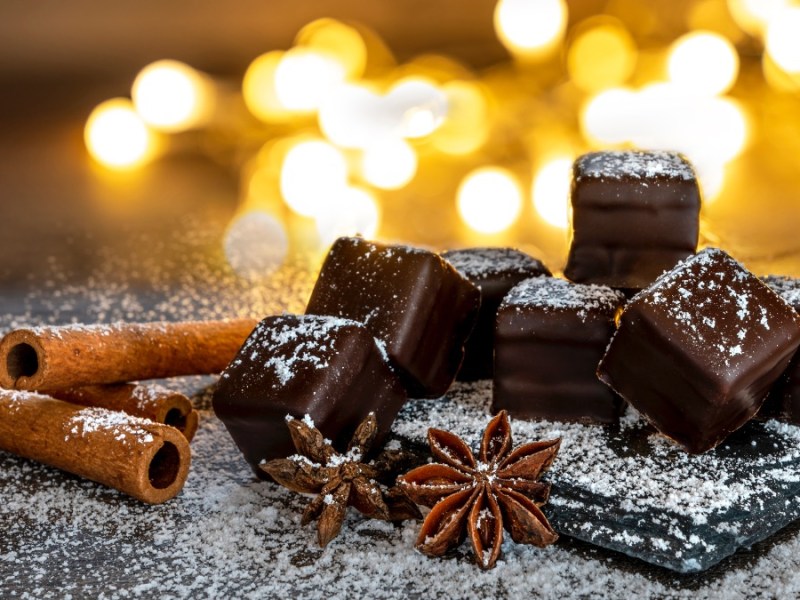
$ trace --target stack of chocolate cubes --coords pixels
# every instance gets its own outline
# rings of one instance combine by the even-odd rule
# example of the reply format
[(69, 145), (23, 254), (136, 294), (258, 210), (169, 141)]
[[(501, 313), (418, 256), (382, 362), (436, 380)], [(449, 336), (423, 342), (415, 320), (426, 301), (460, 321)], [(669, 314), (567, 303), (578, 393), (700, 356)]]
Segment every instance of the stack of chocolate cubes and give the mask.
[[(366, 413), (374, 411), (384, 436), (407, 397), (442, 397), (458, 375), (460, 380), (493, 379), (492, 411), (506, 410), (520, 418), (602, 423), (617, 421), (627, 400), (659, 430), (693, 453), (709, 450), (756, 414), (776, 381), (782, 387), (771, 395), (774, 415), (800, 417), (800, 374), (781, 377), (800, 343), (800, 315), (772, 289), (778, 280), (763, 282), (719, 249), (708, 249), (696, 254), (699, 226), (700, 195), (692, 166), (676, 153), (627, 151), (586, 154), (574, 163), (572, 191), (572, 239), (564, 278), (555, 277), (535, 258), (509, 248), (472, 248), (437, 254), (410, 246), (378, 244), (357, 237), (337, 239), (325, 261), (304, 315), (269, 317), (260, 324), (222, 376), (213, 405), (251, 465), (293, 452), (283, 418), (308, 414), (333, 443), (343, 444)], [(797, 387), (797, 409), (786, 390)]]

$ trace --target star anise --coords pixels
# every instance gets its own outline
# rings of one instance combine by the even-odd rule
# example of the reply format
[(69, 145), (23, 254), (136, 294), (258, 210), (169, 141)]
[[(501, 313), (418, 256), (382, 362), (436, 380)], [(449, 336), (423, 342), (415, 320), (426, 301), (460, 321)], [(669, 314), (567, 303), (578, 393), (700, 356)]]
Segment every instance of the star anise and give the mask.
[(278, 483), (294, 491), (318, 494), (306, 507), (300, 523), (304, 526), (318, 518), (318, 543), (324, 548), (340, 531), (348, 506), (352, 506), (368, 517), (385, 520), (396, 521), (408, 519), (421, 519), (421, 514), (417, 508), (399, 488), (393, 488), (384, 493), (379, 484), (375, 480), (380, 473), (374, 465), (363, 462), (377, 434), (377, 421), (373, 412), (357, 428), (345, 454), (338, 453), (315, 426), (308, 416), (302, 420), (287, 416), (287, 422), (294, 445), (299, 453), (288, 458), (272, 460), (260, 466), (267, 473)]
[(398, 479), (398, 483), (408, 496), (418, 504), (432, 507), (422, 526), (416, 542), (417, 549), (430, 556), (440, 556), (461, 543), (468, 533), (478, 565), (485, 569), (493, 568), (500, 553), (504, 527), (515, 542), (543, 547), (556, 541), (558, 536), (539, 508), (549, 497), (550, 485), (537, 480), (552, 463), (560, 447), (560, 439), (527, 443), (512, 450), (512, 435), (507, 412), (501, 411), (488, 425), (483, 435), (478, 461), (464, 441), (452, 433), (432, 428), (427, 432), (432, 455), (445, 464), (435, 463), (416, 468)]

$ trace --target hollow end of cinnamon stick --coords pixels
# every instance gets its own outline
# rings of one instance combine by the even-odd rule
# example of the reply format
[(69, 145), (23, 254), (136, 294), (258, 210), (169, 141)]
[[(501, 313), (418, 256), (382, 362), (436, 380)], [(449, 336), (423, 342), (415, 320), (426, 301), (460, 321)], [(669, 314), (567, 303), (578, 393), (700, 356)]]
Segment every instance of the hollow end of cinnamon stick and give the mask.
[(35, 389), (41, 382), (41, 374), (46, 367), (47, 357), (37, 338), (30, 330), (18, 330), (7, 334), (0, 342), (0, 387), (11, 389), (22, 387)]
[(160, 504), (175, 497), (182, 489), (188, 476), (189, 468), (191, 459), (188, 441), (182, 433), (175, 429), (164, 427), (161, 432), (162, 438), (162, 445), (152, 447), (144, 460), (146, 468), (141, 471), (135, 486), (128, 490), (121, 490), (138, 499), (151, 504)]

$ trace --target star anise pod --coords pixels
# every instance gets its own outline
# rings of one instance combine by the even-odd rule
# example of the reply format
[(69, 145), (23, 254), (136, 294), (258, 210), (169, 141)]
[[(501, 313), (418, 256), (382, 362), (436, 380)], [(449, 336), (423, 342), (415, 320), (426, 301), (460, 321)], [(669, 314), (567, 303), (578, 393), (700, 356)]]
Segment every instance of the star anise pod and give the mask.
[(287, 422), (293, 442), (299, 454), (283, 459), (275, 459), (260, 466), (267, 473), (278, 483), (294, 491), (318, 494), (306, 507), (300, 523), (304, 526), (318, 518), (318, 543), (324, 548), (340, 531), (348, 506), (352, 506), (368, 517), (385, 520), (396, 521), (421, 517), (419, 510), (399, 488), (393, 488), (384, 493), (375, 479), (379, 476), (378, 469), (364, 461), (377, 434), (377, 421), (373, 412), (357, 428), (345, 454), (338, 453), (307, 417), (301, 420), (287, 416)]
[(428, 430), (428, 439), (432, 454), (443, 463), (433, 463), (416, 468), (398, 479), (398, 483), (408, 496), (418, 504), (432, 507), (422, 526), (416, 542), (417, 549), (430, 556), (440, 556), (461, 543), (468, 533), (478, 565), (485, 569), (493, 568), (500, 553), (504, 527), (515, 542), (543, 547), (556, 541), (558, 536), (539, 508), (549, 497), (550, 485), (537, 480), (552, 463), (560, 447), (560, 439), (527, 443), (512, 450), (512, 434), (507, 412), (501, 411), (488, 425), (483, 435), (478, 460), (465, 442), (454, 434), (434, 428)]

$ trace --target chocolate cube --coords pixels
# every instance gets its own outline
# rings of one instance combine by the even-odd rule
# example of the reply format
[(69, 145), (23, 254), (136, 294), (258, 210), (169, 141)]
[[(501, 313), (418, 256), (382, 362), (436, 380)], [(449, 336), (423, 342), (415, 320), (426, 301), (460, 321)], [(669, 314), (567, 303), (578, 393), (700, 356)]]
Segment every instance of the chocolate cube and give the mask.
[(549, 277), (536, 277), (520, 283), (509, 292), (498, 310), (495, 343), (495, 369), (492, 411), (508, 410), (512, 415), (523, 418), (595, 423), (609, 423), (617, 420), (623, 404), (620, 398), (597, 379), (596, 368), (614, 331), (614, 316), (624, 303), (624, 295), (605, 286), (574, 284), (565, 280)]
[(615, 151), (589, 153), (578, 158), (574, 163), (571, 196), (572, 237), (565, 276), (575, 282), (603, 284), (619, 288), (640, 289), (652, 283), (661, 273), (674, 267), (676, 263), (695, 252), (698, 240), (700, 199), (698, 185), (692, 167), (682, 155), (668, 152)]
[(598, 369), (598, 376), (644, 415), (660, 431), (673, 439), (691, 453), (701, 453), (714, 447), (749, 420), (760, 408), (771, 386), (784, 370), (800, 342), (800, 316), (765, 284), (720, 249), (707, 249), (685, 260), (631, 300), (620, 317), (618, 328)]
[(474, 326), (480, 303), (480, 291), (438, 255), (428, 251), (401, 245), (385, 245), (354, 237), (344, 237), (334, 243), (323, 265), (306, 310), (307, 314), (331, 315), (363, 322), (373, 335), (385, 343), (388, 354), (412, 396), (439, 397), (445, 393), (454, 380), (463, 358), (463, 347)]
[[(774, 418), (791, 423), (800, 425), (800, 352), (795, 354), (785, 372), (776, 381), (759, 413), (759, 417)], [(781, 276), (768, 276), (763, 279), (784, 301), (800, 313), (800, 279)]]
[(459, 381), (471, 381), (492, 378), (494, 370), (494, 330), (497, 311), (504, 297), (515, 285), (528, 278), (543, 275), (550, 275), (550, 271), (538, 260), (518, 250), (507, 248), (468, 248), (444, 252), (441, 256), (481, 290), (481, 305), (476, 325), (466, 344), (464, 360), (457, 377)]
[(257, 467), (260, 461), (286, 457), (295, 453), (285, 421), (287, 414), (299, 419), (308, 414), (326, 437), (342, 452), (357, 426), (370, 412), (375, 411), (381, 437), (386, 435), (406, 397), (402, 384), (390, 366), (381, 345), (364, 326), (353, 321), (334, 317), (285, 315), (268, 317), (259, 324), (221, 376), (213, 398), (213, 408), (256, 473), (262, 475)]

